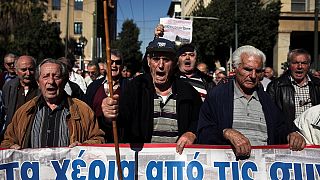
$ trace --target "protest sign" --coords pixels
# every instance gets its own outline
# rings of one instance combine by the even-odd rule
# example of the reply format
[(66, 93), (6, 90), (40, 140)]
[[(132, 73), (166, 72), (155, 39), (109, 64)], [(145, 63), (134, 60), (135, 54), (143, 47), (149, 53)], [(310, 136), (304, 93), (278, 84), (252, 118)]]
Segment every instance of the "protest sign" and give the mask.
[[(249, 179), (320, 179), (320, 146), (311, 146), (301, 151), (290, 151), (287, 146), (269, 146), (253, 147), (250, 159), (244, 160), (237, 160), (229, 146), (209, 146), (195, 145), (186, 147), (182, 155), (176, 154), (175, 144), (145, 144), (143, 147), (138, 145), (120, 144), (121, 164), (123, 171), (124, 179), (175, 179), (179, 180), (186, 179)], [(117, 168), (115, 158), (115, 154), (113, 145), (105, 145), (79, 146), (72, 148), (48, 148), (16, 150), (8, 149), (0, 150), (0, 179), (12, 180), (19, 179), (38, 179), (42, 180), (57, 179), (117, 179)]]
[(191, 43), (192, 41), (192, 21), (190, 20), (186, 20), (171, 18), (160, 18), (160, 24), (163, 24), (164, 26), (164, 34), (163, 38), (165, 38), (169, 40), (184, 44), (187, 43)]

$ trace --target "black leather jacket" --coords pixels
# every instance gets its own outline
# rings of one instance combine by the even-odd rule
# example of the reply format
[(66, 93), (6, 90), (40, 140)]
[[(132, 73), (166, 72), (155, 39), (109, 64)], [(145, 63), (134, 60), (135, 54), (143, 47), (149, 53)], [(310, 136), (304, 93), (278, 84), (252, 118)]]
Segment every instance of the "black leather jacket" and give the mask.
[[(286, 122), (288, 126), (291, 130), (296, 128), (295, 127), (293, 122), (295, 118), (295, 99), (294, 97), (295, 91), (290, 79), (290, 71), (288, 71), (282, 75), (278, 78), (269, 83), (268, 88), (267, 86), (267, 91), (271, 96), (273, 100), (282, 111), (286, 117)], [(308, 75), (311, 80), (308, 84), (309, 88), (309, 92), (311, 100), (312, 106), (319, 104), (320, 104), (320, 79), (314, 77), (310, 74), (308, 74)]]

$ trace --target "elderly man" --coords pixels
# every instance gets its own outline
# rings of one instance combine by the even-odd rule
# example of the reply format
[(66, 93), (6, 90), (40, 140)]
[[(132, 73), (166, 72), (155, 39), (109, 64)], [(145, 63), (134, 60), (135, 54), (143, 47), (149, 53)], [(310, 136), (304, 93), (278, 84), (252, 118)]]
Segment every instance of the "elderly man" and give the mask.
[(274, 70), (270, 67), (266, 67), (264, 70), (264, 77), (265, 77), (271, 80), (274, 80), (275, 78)]
[(69, 77), (68, 71), (62, 63), (53, 59), (44, 59), (37, 68), (36, 77), (42, 95), (37, 96), (20, 107), (14, 115), (12, 121), (9, 125), (5, 133), (4, 139), (1, 144), (1, 147), (17, 149), (26, 148), (57, 147), (67, 146), (72, 147), (80, 144), (103, 143), (103, 132), (100, 130), (93, 111), (83, 102), (67, 95), (64, 90), (65, 85)]
[(215, 86), (215, 83), (213, 82), (213, 78), (197, 69), (196, 65), (197, 61), (197, 54), (196, 50), (194, 46), (190, 44), (184, 44), (179, 48), (177, 52), (178, 62), (179, 71), (176, 75), (191, 84), (199, 93), (202, 98), (202, 100), (204, 100), (206, 96), (208, 90)]
[(98, 63), (94, 62), (93, 63), (92, 61), (88, 63), (87, 67), (87, 71), (89, 75), (90, 76), (85, 77), (85, 81), (87, 85), (88, 87), (94, 80), (99, 79), (104, 77), (101, 74), (100, 76), (100, 71)]
[(295, 129), (293, 121), (303, 112), (312, 106), (320, 104), (320, 79), (313, 77), (311, 73), (309, 73), (311, 58), (310, 54), (306, 51), (302, 49), (294, 49), (288, 53), (289, 70), (282, 75), (278, 78), (272, 81), (267, 87), (267, 91), (271, 96), (273, 100), (280, 109), (286, 116), (286, 122), (287, 126), (291, 129)]
[[(29, 56), (20, 56), (17, 60), (15, 64), (15, 70), (18, 77), (6, 83), (3, 88), (3, 92), (2, 97), (4, 101), (5, 123), (4, 130), (11, 121), (13, 115), (19, 107), (39, 94), (38, 86), (35, 80), (34, 75), (35, 71), (36, 61), (33, 57)], [(5, 132), (3, 130), (2, 134)]]
[(16, 76), (15, 68), (14, 65), (16, 61), (19, 58), (15, 55), (10, 53), (6, 55), (5, 55), (4, 59), (4, 63), (5, 71), (1, 72), (0, 75), (0, 90), (2, 90), (4, 84), (9, 81), (15, 78)]
[(189, 84), (172, 75), (176, 64), (175, 58), (176, 56), (174, 43), (162, 38), (157, 38), (148, 44), (146, 55), (150, 69), (150, 73), (143, 74), (134, 78), (127, 86), (123, 94), (121, 94), (120, 103), (118, 108), (118, 102), (119, 96), (115, 94), (113, 98), (109, 97), (103, 100), (102, 107), (103, 112), (107, 120), (118, 117), (119, 124), (124, 130), (124, 142), (135, 143), (176, 143), (177, 152), (181, 153), (185, 145), (194, 143), (196, 136), (196, 130), (199, 110), (202, 103), (200, 96)]
[(252, 46), (247, 45), (239, 48), (234, 52), (232, 57), (235, 70), (235, 80), (231, 80), (212, 89), (200, 110), (198, 129), (198, 142), (202, 144), (229, 144), (233, 146), (235, 150), (235, 155), (239, 157), (250, 157), (251, 146), (277, 144), (282, 144), (287, 143), (287, 137), (290, 144), (290, 148), (294, 150), (300, 150), (304, 148), (305, 144), (303, 137), (296, 132), (289, 133), (284, 124), (281, 112), (272, 101), (270, 97), (259, 84), (259, 79), (263, 70), (263, 67), (266, 59), (264, 53)]
[[(109, 87), (106, 78), (101, 78), (97, 80), (92, 82), (88, 87), (85, 98), (85, 102), (92, 108), (95, 113), (99, 123), (99, 127), (105, 132), (105, 138), (106, 142), (114, 142), (113, 138), (112, 129), (112, 123), (105, 121), (103, 113), (101, 108), (102, 102), (104, 98), (108, 97), (109, 93)], [(122, 55), (119, 50), (113, 49), (111, 51), (111, 73), (113, 84), (113, 89), (114, 93), (121, 95), (125, 86), (125, 82), (121, 77), (121, 66), (123, 62)]]
[(105, 76), (106, 74), (106, 63), (102, 62), (100, 62), (98, 63), (100, 74), (101, 76)]

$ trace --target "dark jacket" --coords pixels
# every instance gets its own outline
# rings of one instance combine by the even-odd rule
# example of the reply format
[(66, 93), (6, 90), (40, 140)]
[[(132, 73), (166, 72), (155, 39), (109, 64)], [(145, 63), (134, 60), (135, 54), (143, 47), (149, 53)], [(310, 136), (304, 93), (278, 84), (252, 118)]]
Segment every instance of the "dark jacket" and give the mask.
[[(222, 145), (226, 145), (231, 143), (223, 137), (223, 129), (232, 128), (233, 122), (234, 96), (234, 80), (230, 80), (229, 82), (217, 86), (210, 91), (200, 110), (198, 126), (198, 143), (203, 144)], [(269, 95), (264, 91), (262, 87), (257, 87), (257, 93), (262, 106), (262, 109), (264, 113), (267, 127), (267, 132), (268, 138), (267, 142), (269, 145), (276, 144), (282, 144), (287, 143), (286, 137), (288, 132), (283, 120), (283, 115), (277, 107), (272, 101)]]
[(83, 100), (84, 98), (84, 94), (82, 90), (79, 85), (69, 80), (68, 81), (68, 82), (72, 92), (71, 93), (71, 97), (74, 98), (78, 98), (79, 100)]
[[(151, 142), (153, 130), (154, 101), (155, 88), (150, 74), (143, 74), (130, 81), (120, 99), (119, 122), (120, 127), (124, 127), (124, 142), (135, 143), (147, 143)], [(172, 90), (175, 95), (176, 93), (176, 108), (178, 127), (178, 135), (180, 136), (186, 132), (192, 132), (196, 134), (199, 110), (202, 103), (199, 93), (190, 85), (179, 79), (175, 79), (173, 82)]]
[[(207, 92), (211, 89), (217, 85), (213, 82), (213, 77), (210, 76), (204, 73), (197, 69), (195, 69), (194, 76), (196, 77), (200, 77), (203, 82), (203, 86), (204, 85)], [(177, 77), (184, 76), (183, 72), (182, 74), (177, 68), (177, 72), (176, 75)], [(185, 79), (183, 79), (187, 81), (189, 80)]]
[[(289, 128), (294, 129), (295, 129), (294, 123), (293, 122), (295, 118), (295, 96), (294, 98), (295, 91), (293, 86), (290, 80), (290, 71), (288, 71), (282, 75), (278, 78), (269, 83), (268, 88), (267, 86), (267, 91), (270, 95), (272, 99), (284, 114), (286, 117), (286, 122)], [(309, 90), (312, 106), (316, 105), (320, 103), (320, 79), (314, 77), (310, 74), (308, 74), (311, 80), (308, 84), (309, 88)]]
[[(9, 81), (3, 86), (3, 90), (2, 95), (4, 106), (4, 111), (6, 116), (5, 119), (5, 128), (10, 123), (12, 118), (14, 114), (17, 109), (17, 104), (18, 88), (20, 84), (19, 79), (17, 76), (16, 78)], [(40, 90), (38, 90), (37, 85), (35, 82), (33, 87), (36, 92), (33, 94), (35, 94), (34, 97), (40, 94)]]

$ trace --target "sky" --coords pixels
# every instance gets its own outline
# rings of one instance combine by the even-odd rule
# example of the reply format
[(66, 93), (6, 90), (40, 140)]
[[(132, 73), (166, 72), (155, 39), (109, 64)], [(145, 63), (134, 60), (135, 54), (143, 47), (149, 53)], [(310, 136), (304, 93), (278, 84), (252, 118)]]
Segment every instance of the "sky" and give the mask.
[(154, 34), (154, 29), (159, 22), (161, 17), (168, 17), (167, 13), (171, 2), (171, 0), (117, 0), (117, 33), (121, 32), (123, 22), (127, 19), (133, 19), (134, 23), (137, 25), (140, 30), (139, 40), (142, 41), (141, 52), (144, 53), (145, 49), (149, 42), (153, 40)]

